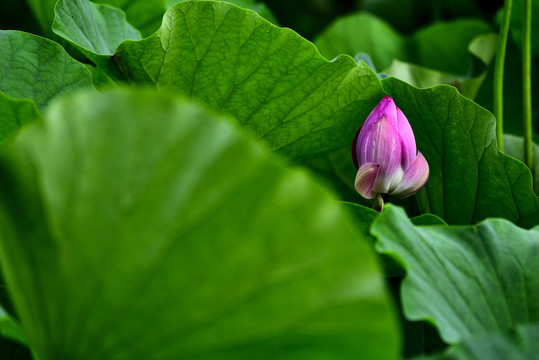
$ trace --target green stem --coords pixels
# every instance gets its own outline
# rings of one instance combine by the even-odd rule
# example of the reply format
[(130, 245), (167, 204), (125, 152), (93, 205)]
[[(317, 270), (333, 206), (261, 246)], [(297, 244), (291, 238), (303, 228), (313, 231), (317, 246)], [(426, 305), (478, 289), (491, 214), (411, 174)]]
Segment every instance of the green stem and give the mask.
[(506, 47), (508, 35), (511, 16), (512, 0), (506, 0), (504, 6), (503, 17), (499, 36), (495, 62), (494, 79), (494, 89), (493, 108), (496, 121), (496, 136), (499, 150), (503, 152), (503, 85), (504, 67), (506, 51)]
[(531, 74), (531, 0), (524, 0), (523, 23), (522, 54), (522, 67), (523, 101), (523, 117), (524, 139), (524, 160), (527, 166), (531, 169), (533, 169), (532, 136), (532, 119)]
[(384, 205), (384, 201), (382, 196), (379, 192), (376, 196), (372, 206), (373, 209), (381, 213), (383, 211)]

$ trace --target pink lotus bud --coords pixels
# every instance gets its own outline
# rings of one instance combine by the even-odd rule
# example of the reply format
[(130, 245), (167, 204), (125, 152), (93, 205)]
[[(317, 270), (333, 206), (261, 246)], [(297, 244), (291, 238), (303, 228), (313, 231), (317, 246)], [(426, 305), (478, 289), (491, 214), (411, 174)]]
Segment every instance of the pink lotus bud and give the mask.
[(413, 195), (425, 185), (429, 177), (429, 167), (425, 157), (417, 150), (413, 132), (407, 119), (402, 112), (395, 104), (392, 98), (385, 96), (369, 115), (356, 134), (352, 147), (352, 155), (355, 166), (358, 170), (355, 181), (355, 188), (359, 194), (368, 199), (372, 198), (379, 194), (385, 193), (403, 198)]

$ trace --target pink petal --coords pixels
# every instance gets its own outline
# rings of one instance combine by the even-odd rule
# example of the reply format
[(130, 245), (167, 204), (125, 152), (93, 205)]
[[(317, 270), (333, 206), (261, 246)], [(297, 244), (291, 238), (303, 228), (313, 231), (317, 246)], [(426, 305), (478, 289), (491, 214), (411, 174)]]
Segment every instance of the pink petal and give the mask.
[(416, 158), (411, 165), (405, 172), (401, 181), (398, 185), (393, 191), (388, 194), (394, 195), (400, 198), (404, 198), (412, 195), (418, 192), (427, 183), (429, 176), (429, 167), (427, 162), (424, 156), (419, 152)]
[(391, 97), (387, 96), (383, 96), (385, 97), (382, 99), (377, 107), (378, 107), (380, 113), (380, 117), (383, 115), (387, 116), (392, 122), (396, 129), (399, 129), (396, 127), (397, 117), (397, 109), (398, 109), (394, 101)]
[[(357, 169), (361, 164), (360, 160), (359, 162), (360, 145), (358, 145), (362, 143), (365, 133), (371, 131), (371, 129), (378, 120), (384, 115), (393, 122), (396, 129), (397, 121), (397, 109), (393, 99), (388, 96), (384, 96), (379, 103), (371, 112), (365, 120), (357, 132), (353, 142), (352, 149), (352, 156)], [(364, 129), (363, 132), (360, 130)]]
[(396, 119), (397, 115), (396, 110), (396, 106), (392, 98), (388, 96), (384, 96), (379, 103), (371, 112), (363, 124), (368, 124), (376, 121), (384, 115), (391, 119)]
[(363, 124), (367, 125), (376, 121), (381, 117), (385, 115), (387, 117), (392, 121), (394, 126), (396, 126), (397, 114), (397, 108), (392, 98), (388, 96), (384, 96), (380, 101), (378, 105), (373, 109)]
[(375, 192), (386, 193), (395, 187), (401, 179), (403, 174), (401, 167), (401, 155), (402, 147), (400, 138), (390, 119), (384, 115), (368, 129), (363, 126), (360, 133), (358, 142), (359, 160), (359, 164), (372, 163), (379, 164), (379, 172), (374, 189)]
[(372, 193), (372, 189), (376, 180), (379, 170), (379, 165), (374, 163), (364, 163), (359, 169), (357, 173), (354, 185), (355, 188), (358, 193), (365, 198), (370, 199), (376, 195)]
[(400, 136), (402, 145), (402, 165), (403, 169), (408, 169), (416, 158), (417, 154), (417, 151), (415, 139), (413, 131), (407, 119), (400, 109), (397, 106), (397, 124), (396, 129)]

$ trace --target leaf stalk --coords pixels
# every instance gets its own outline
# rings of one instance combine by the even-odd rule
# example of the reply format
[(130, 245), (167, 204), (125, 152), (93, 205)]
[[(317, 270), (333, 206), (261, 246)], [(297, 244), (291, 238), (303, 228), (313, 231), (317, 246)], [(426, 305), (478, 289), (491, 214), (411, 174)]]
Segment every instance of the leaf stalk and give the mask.
[(495, 63), (494, 78), (493, 105), (494, 115), (496, 119), (496, 137), (499, 150), (503, 152), (503, 86), (504, 68), (506, 51), (506, 47), (510, 23), (512, 6), (512, 0), (505, 0), (503, 14), (502, 22), (498, 39), (497, 49)]
[(523, 101), (523, 118), (524, 140), (524, 161), (533, 173), (532, 131), (532, 111), (531, 66), (531, 0), (524, 0), (523, 23), (522, 50), (522, 79)]

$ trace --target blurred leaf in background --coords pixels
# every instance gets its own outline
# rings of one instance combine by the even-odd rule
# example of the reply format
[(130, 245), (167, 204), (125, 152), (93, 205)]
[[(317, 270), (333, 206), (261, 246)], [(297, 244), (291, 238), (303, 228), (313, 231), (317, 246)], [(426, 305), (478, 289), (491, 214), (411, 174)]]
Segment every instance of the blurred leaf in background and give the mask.
[(494, 55), (496, 42), (496, 38), (487, 22), (475, 19), (460, 19), (444, 22), (433, 23), (419, 30), (409, 37), (402, 36), (383, 20), (367, 13), (361, 12), (340, 18), (318, 36), (315, 43), (322, 54), (329, 59), (343, 53), (353, 56), (359, 53), (367, 53), (372, 60), (375, 71), (398, 78), (418, 87), (428, 87), (440, 84), (449, 84), (457, 87), (463, 95), (473, 99), (486, 75), (486, 70)]
[(83, 94), (56, 102), (48, 111), (44, 121), (27, 126), (2, 158), (0, 182), (13, 191), (0, 193), (1, 264), (15, 307), (33, 350), (41, 360), (71, 359), (174, 359), (188, 355), (195, 359), (307, 359), (320, 358), (347, 359), (361, 353), (367, 358), (396, 359), (400, 351), (399, 336), (391, 305), (370, 245), (356, 232), (329, 192), (314, 181), (304, 170), (288, 168), (264, 147), (247, 139), (228, 121), (188, 101), (148, 92), (123, 91)]

